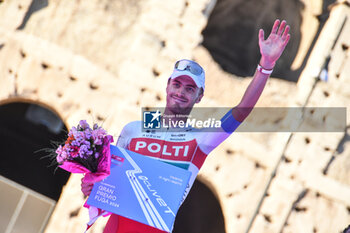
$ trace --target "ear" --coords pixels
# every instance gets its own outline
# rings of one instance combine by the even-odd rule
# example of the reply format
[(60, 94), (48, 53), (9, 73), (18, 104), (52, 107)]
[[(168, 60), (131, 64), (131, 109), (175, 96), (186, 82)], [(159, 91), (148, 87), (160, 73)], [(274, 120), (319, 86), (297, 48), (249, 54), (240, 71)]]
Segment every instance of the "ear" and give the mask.
[(196, 101), (195, 103), (199, 103), (204, 95), (203, 89), (201, 88)]

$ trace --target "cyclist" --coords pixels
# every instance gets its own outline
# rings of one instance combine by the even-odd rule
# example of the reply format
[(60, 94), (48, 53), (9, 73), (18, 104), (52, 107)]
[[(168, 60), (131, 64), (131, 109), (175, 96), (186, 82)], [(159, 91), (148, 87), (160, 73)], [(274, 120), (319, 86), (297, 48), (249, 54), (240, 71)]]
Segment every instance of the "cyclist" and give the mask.
[[(261, 59), (253, 79), (246, 90), (242, 99), (238, 105), (230, 110), (221, 120), (221, 128), (216, 132), (204, 133), (198, 130), (192, 128), (180, 129), (175, 128), (158, 131), (151, 133), (141, 131), (142, 125), (142, 121), (135, 121), (128, 124), (124, 127), (116, 145), (147, 156), (154, 157), (160, 160), (191, 171), (192, 175), (185, 196), (187, 194), (208, 154), (231, 134), (249, 114), (259, 98), (270, 75), (275, 65), (285, 48), (290, 38), (289, 31), (290, 27), (283, 21), (276, 20), (273, 26), (270, 34), (266, 40), (264, 38), (264, 31), (260, 28), (259, 35), (259, 43)], [(180, 121), (186, 121), (186, 117), (191, 111), (194, 105), (200, 102), (203, 96), (205, 87), (205, 75), (204, 71), (200, 65), (193, 61), (184, 59), (176, 62), (173, 72), (168, 80), (166, 91), (167, 95), (166, 102), (166, 107), (162, 116), (167, 118), (167, 122), (172, 122), (174, 126)], [(154, 233), (162, 231), (123, 217), (112, 214), (103, 233), (130, 233), (145, 232)], [(92, 188), (92, 184), (82, 183), (82, 192), (86, 195), (90, 194)]]

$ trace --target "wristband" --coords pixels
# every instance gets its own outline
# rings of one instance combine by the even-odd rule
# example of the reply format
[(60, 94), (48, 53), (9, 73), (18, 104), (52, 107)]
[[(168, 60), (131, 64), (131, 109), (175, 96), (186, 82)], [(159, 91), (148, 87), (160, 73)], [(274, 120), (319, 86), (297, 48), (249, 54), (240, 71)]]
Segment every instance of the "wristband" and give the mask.
[(226, 133), (230, 133), (230, 134), (235, 131), (237, 127), (242, 123), (238, 121), (233, 117), (232, 113), (232, 109), (231, 109), (222, 117), (221, 122), (221, 127)]
[(263, 74), (270, 75), (273, 71), (273, 69), (267, 70), (269, 69), (265, 69), (261, 66), (259, 65), (261, 64), (258, 64), (257, 69), (257, 71), (261, 72)]

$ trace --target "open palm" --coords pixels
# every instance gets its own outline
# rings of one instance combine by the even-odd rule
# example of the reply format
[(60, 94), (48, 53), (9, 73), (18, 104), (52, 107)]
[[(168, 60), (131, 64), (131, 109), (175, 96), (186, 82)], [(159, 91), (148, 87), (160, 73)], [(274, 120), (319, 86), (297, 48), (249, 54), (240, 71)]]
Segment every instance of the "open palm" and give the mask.
[(260, 52), (263, 59), (268, 62), (272, 64), (274, 64), (279, 58), (283, 52), (290, 38), (290, 34), (288, 33), (290, 29), (289, 25), (286, 26), (286, 22), (284, 19), (280, 25), (280, 20), (276, 20), (273, 25), (272, 30), (270, 34), (266, 40), (264, 38), (264, 32), (261, 28), (259, 31), (259, 42)]

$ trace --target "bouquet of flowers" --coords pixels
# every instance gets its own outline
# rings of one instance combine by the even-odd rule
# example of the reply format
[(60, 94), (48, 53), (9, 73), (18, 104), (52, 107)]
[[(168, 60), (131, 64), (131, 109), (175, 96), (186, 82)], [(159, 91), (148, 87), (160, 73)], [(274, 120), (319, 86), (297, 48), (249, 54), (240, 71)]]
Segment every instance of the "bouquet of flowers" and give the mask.
[[(94, 123), (92, 130), (89, 125), (85, 120), (81, 120), (77, 126), (78, 127), (72, 127), (68, 133), (68, 137), (64, 143), (56, 142), (54, 144), (57, 148), (41, 149), (49, 153), (48, 157), (52, 159), (52, 164), (56, 164), (61, 168), (72, 173), (84, 173), (83, 182), (90, 183), (98, 182), (110, 175), (111, 156), (110, 151), (110, 145), (113, 141), (113, 137), (107, 134), (106, 130)], [(84, 206), (89, 209), (89, 215), (90, 219), (87, 225), (87, 231), (98, 218), (98, 217), (111, 215), (109, 214), (111, 213), (89, 205), (85, 203)]]
[(92, 130), (89, 125), (85, 120), (81, 120), (77, 127), (72, 127), (68, 134), (68, 138), (63, 145), (59, 145), (55, 152), (56, 152), (56, 160), (59, 165), (59, 167), (72, 173), (85, 173), (84, 182), (93, 183), (102, 180), (110, 174), (110, 165), (111, 161), (110, 150), (110, 143), (114, 141), (112, 135), (107, 135), (107, 132), (96, 124), (94, 124)]

